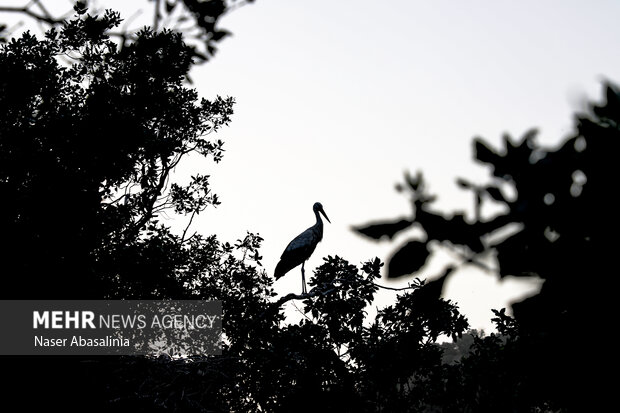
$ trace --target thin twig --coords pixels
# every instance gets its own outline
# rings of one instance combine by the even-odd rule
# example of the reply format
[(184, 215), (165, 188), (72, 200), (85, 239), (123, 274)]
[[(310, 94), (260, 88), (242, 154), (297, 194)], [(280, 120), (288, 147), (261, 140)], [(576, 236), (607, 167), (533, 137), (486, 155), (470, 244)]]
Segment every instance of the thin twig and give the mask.
[[(364, 282), (370, 283), (375, 286), (381, 288), (396, 291), (400, 291), (419, 288), (419, 286), (414, 286), (408, 285), (410, 286), (398, 288), (385, 286), (378, 284), (374, 282), (370, 282), (366, 280), (361, 280)], [(337, 278), (332, 281), (333, 282), (350, 282), (351, 280), (341, 278)]]
[(295, 308), (302, 316), (308, 320), (308, 321), (313, 322), (313, 320), (309, 317), (308, 317), (306, 313), (301, 310), (296, 304), (295, 302), (292, 302), (292, 304)]
[(34, 12), (29, 9), (28, 7), (23, 7), (0, 6), (0, 12), (9, 12), (22, 13), (38, 21), (47, 23), (53, 25), (62, 23), (62, 20), (56, 19), (50, 16), (41, 15)]
[(181, 243), (183, 243), (185, 239), (185, 236), (188, 230), (191, 225), (194, 218), (198, 211), (196, 210), (193, 211), (188, 224), (185, 228), (182, 234), (181, 239)]
[(420, 287), (418, 286), (410, 286), (399, 288), (389, 287), (380, 285), (373, 282), (372, 284), (377, 287), (390, 290), (396, 291), (400, 291), (412, 289), (417, 289)]
[[(339, 289), (333, 284), (338, 282), (343, 283), (354, 281), (342, 278), (338, 278), (328, 282), (320, 284), (311, 289), (311, 292), (299, 294), (291, 293), (287, 294), (271, 304), (267, 310), (263, 311), (259, 316), (260, 319), (267, 313), (278, 309), (285, 303), (292, 300), (302, 300), (318, 296), (326, 296)], [(388, 287), (377, 284), (371, 281), (364, 281), (375, 286), (381, 288), (397, 291), (420, 288), (418, 286), (411, 286), (399, 288)], [(324, 288), (331, 286), (328, 290)]]
[(281, 305), (291, 300), (296, 299), (301, 300), (321, 295), (324, 296), (332, 293), (338, 289), (334, 287), (328, 290), (323, 291), (317, 286), (307, 293), (298, 294), (290, 293), (282, 297), (275, 302), (269, 305), (269, 307), (258, 316), (261, 318), (269, 312), (279, 309)]

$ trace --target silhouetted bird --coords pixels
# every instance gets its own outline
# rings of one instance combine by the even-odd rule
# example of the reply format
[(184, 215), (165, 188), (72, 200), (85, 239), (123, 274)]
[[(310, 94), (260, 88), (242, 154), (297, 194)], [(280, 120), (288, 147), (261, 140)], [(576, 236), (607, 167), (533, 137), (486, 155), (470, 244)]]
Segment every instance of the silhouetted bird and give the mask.
[(290, 242), (284, 251), (277, 265), (274, 273), (276, 280), (282, 277), (292, 269), (301, 264), (302, 278), (302, 294), (307, 293), (304, 268), (305, 262), (311, 255), (315, 249), (318, 243), (322, 240), (323, 234), (323, 222), (320, 215), (321, 214), (331, 223), (325, 212), (321, 203), (317, 202), (313, 205), (313, 209), (316, 219), (316, 224), (304, 231)]

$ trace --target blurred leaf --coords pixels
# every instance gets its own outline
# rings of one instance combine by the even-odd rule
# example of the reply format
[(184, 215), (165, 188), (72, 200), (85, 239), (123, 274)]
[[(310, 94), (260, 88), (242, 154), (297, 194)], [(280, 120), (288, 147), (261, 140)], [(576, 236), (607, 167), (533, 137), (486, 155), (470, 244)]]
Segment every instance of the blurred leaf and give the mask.
[(448, 241), (454, 244), (463, 245), (468, 247), (475, 252), (479, 252), (483, 250), (483, 246), (480, 237), (485, 234), (481, 233), (483, 227), (475, 224), (468, 224), (462, 214), (455, 214), (452, 218), (447, 218), (440, 214), (428, 211), (423, 208), (419, 208), (416, 213), (416, 222), (421, 224), (429, 239), (434, 239), (440, 241)]
[(474, 139), (474, 153), (475, 159), (483, 163), (487, 163), (495, 166), (496, 162), (502, 157), (500, 155), (490, 148), (480, 139)]
[(388, 278), (396, 278), (416, 272), (425, 264), (430, 252), (426, 242), (422, 242), (417, 240), (413, 240), (408, 242), (397, 251), (394, 254), (389, 260), (388, 265)]
[(367, 226), (359, 227), (353, 227), (354, 231), (371, 238), (378, 240), (386, 236), (391, 240), (395, 235), (395, 234), (411, 226), (412, 221), (406, 219), (402, 219), (395, 222), (389, 222), (373, 224)]
[(618, 117), (618, 113), (620, 113), (620, 97), (618, 93), (614, 89), (610, 83), (605, 83), (606, 103), (603, 105), (594, 105), (592, 109), (596, 115), (604, 120), (615, 119)]
[(167, 13), (171, 13), (173, 11), (177, 4), (177, 1), (166, 1), (165, 8), (166, 6), (166, 11)]
[(423, 192), (424, 186), (424, 179), (421, 173), (422, 172), (417, 171), (415, 176), (411, 176), (408, 171), (405, 175), (405, 179), (407, 183), (414, 192), (419, 190)]
[(448, 276), (454, 271), (454, 267), (448, 266), (444, 271), (440, 277), (425, 283), (418, 289), (413, 292), (413, 296), (417, 305), (428, 306), (440, 299), (443, 291), (443, 287)]
[(75, 5), (74, 6), (74, 10), (78, 15), (82, 15), (86, 13), (87, 9), (87, 6), (85, 2), (83, 1), (76, 1)]
[(214, 31), (212, 35), (212, 39), (215, 41), (219, 41), (225, 37), (231, 35), (231, 32), (224, 30), (217, 30), (219, 31)]
[(457, 178), (457, 180), (456, 182), (458, 186), (465, 189), (469, 189), (473, 187), (473, 185), (468, 181), (462, 178)]
[(532, 265), (532, 253), (529, 243), (529, 237), (523, 231), (514, 235), (496, 246), (497, 256), (500, 272), (502, 278), (509, 275), (516, 276), (529, 276), (533, 275), (534, 268)]

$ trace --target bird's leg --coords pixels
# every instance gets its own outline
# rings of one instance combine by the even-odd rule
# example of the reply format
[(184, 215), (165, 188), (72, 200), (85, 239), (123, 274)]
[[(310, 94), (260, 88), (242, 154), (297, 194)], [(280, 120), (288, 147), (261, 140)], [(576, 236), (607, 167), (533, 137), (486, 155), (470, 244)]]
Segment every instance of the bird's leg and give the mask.
[(302, 273), (302, 294), (306, 294), (307, 292), (305, 278), (305, 272), (304, 268), (305, 262), (303, 262), (302, 265), (301, 269)]

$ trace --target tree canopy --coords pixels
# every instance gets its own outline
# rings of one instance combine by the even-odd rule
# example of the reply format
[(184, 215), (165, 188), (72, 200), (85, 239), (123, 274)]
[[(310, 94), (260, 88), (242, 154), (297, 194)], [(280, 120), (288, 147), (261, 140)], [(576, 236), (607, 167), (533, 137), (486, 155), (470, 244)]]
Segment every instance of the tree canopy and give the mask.
[[(236, 8), (251, 3), (255, 0), (149, 0), (134, 3), (139, 6), (147, 6), (146, 14), (142, 8), (138, 8), (133, 15), (125, 16), (125, 22), (109, 31), (109, 35), (116, 39), (121, 48), (132, 43), (140, 36), (138, 31), (131, 24), (136, 16), (144, 14), (149, 20), (152, 29), (156, 31), (166, 28), (182, 33), (196, 63), (202, 63), (211, 59), (218, 50), (217, 44), (232, 33), (219, 26), (220, 18)], [(77, 0), (73, 9), (65, 8), (66, 4), (58, 8), (58, 4), (44, 0), (25, 0), (21, 5), (0, 6), (0, 13), (10, 13), (15, 14), (26, 20), (34, 21), (46, 29), (59, 28), (64, 24), (65, 20), (71, 17), (75, 10), (82, 13), (90, 12), (96, 14), (102, 13), (97, 2)], [(0, 42), (5, 42), (12, 37), (15, 28), (0, 23)]]
[[(617, 217), (606, 207), (616, 177), (610, 168), (619, 149), (620, 94), (614, 84), (608, 83), (604, 86), (606, 100), (601, 104), (592, 104), (590, 112), (576, 115), (576, 132), (554, 148), (544, 148), (536, 142), (537, 130), (529, 130), (519, 140), (506, 135), (501, 149), (492, 148), (480, 138), (473, 141), (475, 160), (490, 167), (492, 180), (486, 184), (475, 184), (463, 178), (456, 180), (459, 187), (472, 192), (475, 202), (473, 218), (460, 213), (444, 213), (433, 209), (434, 195), (428, 193), (422, 173), (407, 175), (398, 190), (409, 194), (413, 208), (411, 218), (362, 225), (355, 230), (373, 239), (393, 236), (412, 227), (421, 228), (423, 236), (412, 238), (396, 250), (388, 261), (388, 277), (400, 277), (424, 271), (426, 260), (439, 249), (448, 248), (460, 256), (458, 265), (477, 265), (502, 277), (513, 276), (521, 277), (536, 276), (544, 280), (540, 293), (513, 305), (515, 320), (510, 322), (504, 311), (496, 312), (498, 322), (511, 324), (507, 334), (517, 338), (511, 347), (489, 338), (477, 342), (496, 347), (497, 355), (484, 355), (502, 363), (505, 379), (512, 382), (510, 388), (520, 399), (493, 386), (494, 398), (512, 401), (505, 408), (529, 400), (541, 406), (552, 400), (558, 403), (555, 407), (569, 407), (574, 395), (567, 391), (577, 379), (576, 372), (591, 367), (593, 351), (585, 349), (585, 343), (572, 340), (575, 326), (589, 324), (600, 326), (607, 324), (610, 299), (602, 277), (613, 267), (608, 228), (615, 228)], [(502, 212), (490, 217), (483, 217), (480, 212), (484, 203), (495, 203)], [(489, 372), (498, 367), (489, 364)]]
[[(437, 341), (441, 335), (459, 339), (469, 327), (457, 304), (441, 297), (442, 286), (454, 268), (448, 267), (433, 282), (416, 281), (371, 319), (365, 317), (378, 289), (382, 263), (377, 257), (357, 266), (338, 256), (328, 256), (314, 272), (308, 294), (276, 297), (272, 277), (261, 268), (260, 235), (249, 232), (234, 243), (220, 241), (216, 236), (173, 230), (159, 218), (165, 213), (183, 215), (190, 225), (193, 217), (220, 202), (209, 184), (209, 175), (196, 173), (188, 183), (174, 182), (173, 169), (187, 156), (202, 156), (212, 165), (223, 157), (223, 141), (213, 136), (231, 121), (233, 98), (201, 98), (184, 81), (197, 56), (178, 31), (145, 29), (121, 47), (109, 37), (121, 19), (115, 11), (93, 16), (78, 4), (75, 17), (39, 38), (28, 32), (0, 47), (0, 218), (3, 230), (0, 247), (3, 281), (2, 298), (190, 298), (223, 300), (224, 340), (222, 356), (197, 355), (180, 359), (170, 356), (87, 359), (6, 359), (9, 392), (18, 404), (61, 405), (65, 410), (158, 411), (403, 411), (567, 411), (572, 401), (566, 390), (576, 378), (577, 343), (572, 341), (575, 327), (599, 316), (602, 283), (585, 281), (585, 277), (599, 275), (611, 261), (606, 234), (617, 218), (607, 207), (620, 124), (620, 96), (612, 84), (606, 87), (606, 101), (578, 119), (577, 133), (556, 148), (541, 148), (531, 131), (518, 140), (507, 137), (500, 151), (479, 140), (474, 140), (475, 159), (491, 167), (492, 181), (481, 186), (459, 179), (460, 187), (473, 191), (477, 209), (484, 201), (502, 204), (504, 213), (489, 217), (449, 214), (434, 210), (422, 175), (408, 176), (400, 191), (408, 191), (414, 208), (411, 218), (363, 226), (357, 230), (373, 238), (390, 237), (415, 225), (424, 231), (425, 237), (411, 239), (387, 261), (390, 277), (419, 272), (438, 246), (457, 249), (463, 260), (458, 265), (481, 264), (494, 257), (500, 276), (536, 274), (546, 281), (540, 294), (514, 306), (514, 319), (503, 309), (494, 310), (498, 334), (472, 336), (469, 352), (455, 362), (446, 362)], [(301, 301), (300, 322), (285, 322), (283, 305), (293, 300)], [(504, 239), (489, 237), (510, 224), (520, 229)], [(38, 379), (43, 381), (36, 398), (30, 397)], [(515, 197), (507, 196), (506, 187), (513, 186)]]
[(1, 206), (4, 234), (1, 252), (9, 286), (2, 292), (7, 297), (23, 296), (35, 298), (182, 297), (190, 294), (200, 280), (190, 262), (200, 256), (202, 249), (214, 250), (215, 239), (201, 236), (186, 237), (174, 234), (157, 219), (165, 211), (192, 215), (220, 202), (211, 190), (208, 175), (196, 174), (187, 186), (171, 182), (171, 172), (185, 156), (197, 154), (217, 162), (221, 159), (223, 142), (211, 136), (229, 122), (234, 100), (230, 98), (199, 99), (196, 91), (185, 86), (184, 80), (193, 62), (191, 49), (184, 44), (181, 34), (170, 31), (154, 32), (147, 29), (140, 32), (136, 41), (120, 50), (108, 37), (108, 31), (120, 23), (119, 14), (109, 11), (99, 18), (82, 13), (59, 30), (51, 29), (42, 41), (29, 33), (11, 41), (0, 49), (0, 75), (2, 79), (0, 105), (3, 114), (0, 126), (0, 193), (4, 201)]

